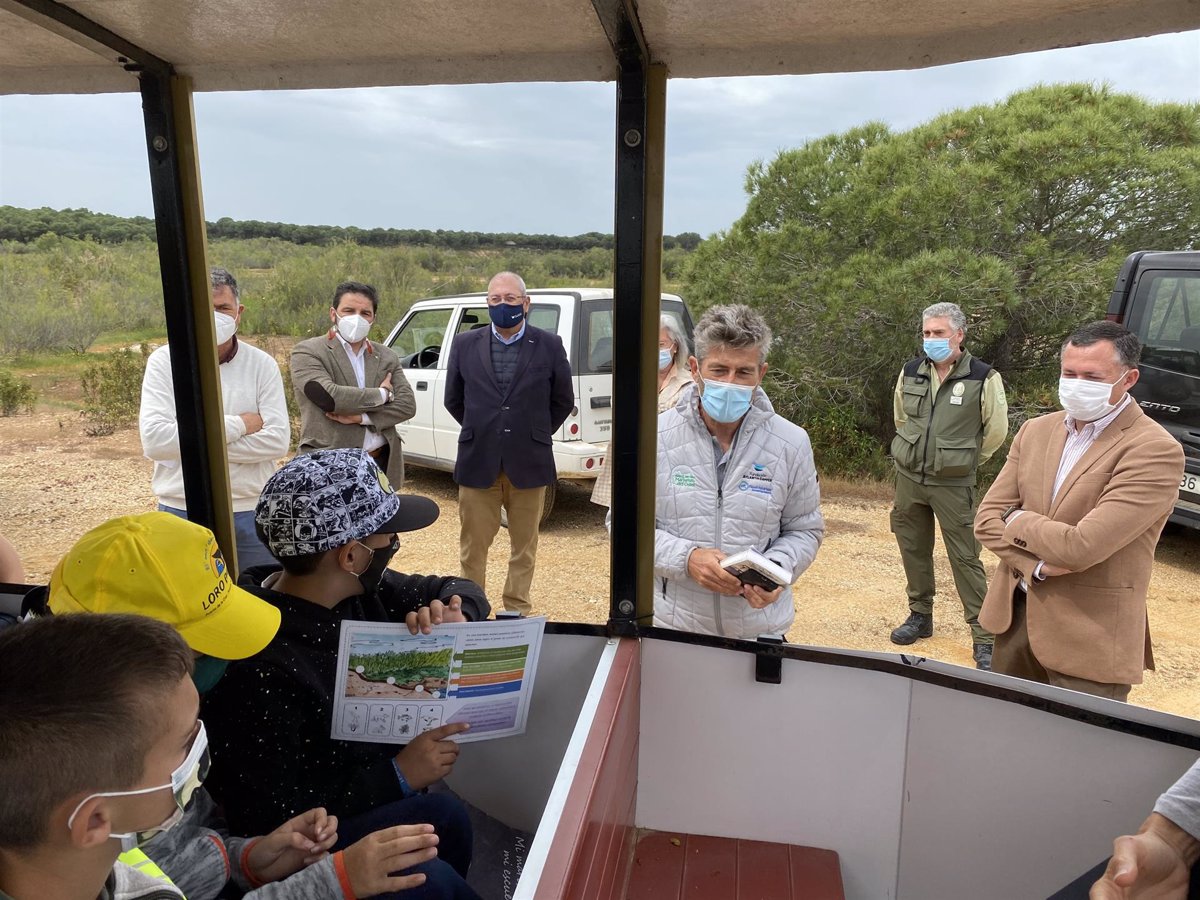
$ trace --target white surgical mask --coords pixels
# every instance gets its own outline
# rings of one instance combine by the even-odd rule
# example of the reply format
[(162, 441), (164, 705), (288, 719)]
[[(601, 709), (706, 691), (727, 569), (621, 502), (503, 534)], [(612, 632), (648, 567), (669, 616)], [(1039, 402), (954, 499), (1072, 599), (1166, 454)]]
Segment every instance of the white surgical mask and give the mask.
[(353, 314), (345, 316), (338, 317), (336, 325), (339, 335), (348, 343), (356, 343), (364, 339), (370, 331), (371, 322), (358, 314)]
[(237, 330), (237, 319), (224, 313), (218, 311), (214, 311), (214, 315), (216, 338), (216, 344), (221, 345), (232, 339)]
[(164, 790), (172, 790), (177, 808), (163, 822), (146, 830), (120, 833), (110, 833), (109, 837), (120, 840), (121, 852), (127, 852), (145, 843), (158, 834), (171, 829), (180, 821), (195, 792), (207, 776), (209, 765), (208, 743), (205, 728), (201, 722), (188, 754), (181, 765), (172, 774), (170, 784), (135, 790), (94, 793), (82, 799), (66, 822), (69, 830), (72, 826), (75, 818), (82, 806), (94, 797), (112, 797), (142, 795)]
[(1123, 380), (1128, 370), (1115, 382), (1108, 384), (1077, 378), (1060, 377), (1059, 390), (1059, 399), (1062, 406), (1074, 419), (1084, 422), (1091, 422), (1104, 417), (1113, 411), (1117, 404), (1108, 402), (1112, 389)]

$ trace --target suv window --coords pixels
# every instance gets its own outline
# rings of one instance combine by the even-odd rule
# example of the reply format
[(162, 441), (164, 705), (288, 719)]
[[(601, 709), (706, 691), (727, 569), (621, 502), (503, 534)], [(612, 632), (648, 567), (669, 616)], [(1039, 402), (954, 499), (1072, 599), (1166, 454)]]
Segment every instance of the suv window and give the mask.
[(580, 367), (580, 371), (590, 373), (611, 373), (613, 357), (613, 314), (610, 306), (605, 308), (591, 308), (587, 316), (586, 323), (587, 332), (585, 338), (585, 344), (587, 351), (584, 365)]
[(416, 312), (397, 335), (391, 346), (400, 358), (404, 368), (436, 368), (441, 348), (452, 311), (448, 309), (430, 309)]
[(1200, 377), (1200, 276), (1171, 273), (1149, 273), (1138, 285), (1140, 317), (1136, 330), (1144, 345), (1141, 362), (1161, 369)]

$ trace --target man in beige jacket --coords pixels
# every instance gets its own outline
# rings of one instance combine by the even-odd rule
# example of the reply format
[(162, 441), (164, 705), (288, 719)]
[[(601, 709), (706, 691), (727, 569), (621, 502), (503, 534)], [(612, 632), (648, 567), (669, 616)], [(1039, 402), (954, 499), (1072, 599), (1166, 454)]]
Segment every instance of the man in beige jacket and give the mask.
[(1145, 415), (1129, 393), (1139, 376), (1140, 340), (1119, 324), (1101, 321), (1079, 327), (1062, 346), (1059, 397), (1065, 410), (1026, 421), (1015, 438), (1007, 462), (978, 509), (974, 531), (983, 544), (1001, 557), (978, 620), (996, 636), (992, 670), (1116, 700), (1127, 700), (1130, 689), (1153, 664), (1145, 603), (1156, 543), (1175, 502), (1184, 462), (1182, 447), (1168, 432)]

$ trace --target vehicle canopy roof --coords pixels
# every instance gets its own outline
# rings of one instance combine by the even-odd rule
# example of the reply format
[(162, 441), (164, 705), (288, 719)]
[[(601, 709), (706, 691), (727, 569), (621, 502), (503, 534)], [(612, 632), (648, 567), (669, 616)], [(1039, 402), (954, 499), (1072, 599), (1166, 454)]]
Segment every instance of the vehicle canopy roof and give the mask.
[[(192, 0), (65, 0), (0, 0), (0, 93), (89, 93), (137, 90), (137, 80), (99, 35), (93, 45), (81, 41), (63, 20), (76, 13), (191, 77), (196, 91), (363, 87), (389, 85), (555, 81), (606, 81), (615, 79), (613, 40), (634, 5), (626, 0), (512, 0), (488, 4), (472, 0), (440, 0), (436, 3), (400, 3), (393, 0), (224, 0), (200, 4)], [(708, 0), (638, 0), (635, 12), (650, 62), (665, 65), (672, 77), (740, 76), (920, 68), (995, 56), (1186, 30), (1200, 26), (1200, 6), (1192, 0), (995, 0), (968, 4), (957, 0), (759, 0), (753, 4)]]

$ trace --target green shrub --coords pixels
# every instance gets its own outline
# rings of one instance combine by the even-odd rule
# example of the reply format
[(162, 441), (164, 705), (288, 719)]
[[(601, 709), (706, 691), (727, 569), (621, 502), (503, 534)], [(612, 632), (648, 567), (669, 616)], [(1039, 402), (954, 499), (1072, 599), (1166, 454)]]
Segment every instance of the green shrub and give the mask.
[(10, 416), (21, 413), (32, 414), (36, 398), (36, 392), (31, 385), (6, 371), (0, 371), (0, 416)]
[(89, 363), (81, 377), (81, 386), (84, 397), (84, 407), (81, 414), (87, 423), (84, 430), (90, 437), (112, 434), (117, 428), (130, 425), (137, 421), (140, 405), (141, 388), (146, 361), (150, 351), (147, 344), (142, 343), (138, 352), (127, 349), (107, 353), (99, 362)]

